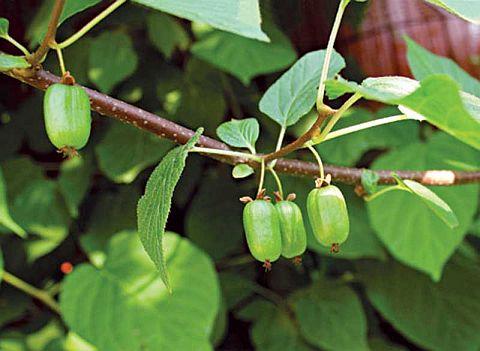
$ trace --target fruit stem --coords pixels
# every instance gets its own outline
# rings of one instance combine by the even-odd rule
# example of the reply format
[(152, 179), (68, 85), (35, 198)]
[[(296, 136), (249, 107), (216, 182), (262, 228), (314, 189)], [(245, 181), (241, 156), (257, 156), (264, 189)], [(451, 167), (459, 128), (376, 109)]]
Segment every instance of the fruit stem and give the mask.
[(55, 312), (61, 314), (60, 307), (56, 301), (46, 292), (42, 290), (38, 289), (6, 271), (3, 271), (3, 281), (33, 297), (43, 302), (47, 306)]
[(257, 193), (257, 197), (262, 193), (264, 181), (265, 175), (265, 162), (263, 159), (261, 162), (261, 168), (259, 184)]
[(319, 166), (319, 170), (320, 180), (322, 180), (322, 183), (325, 178), (324, 168), (323, 163), (319, 154), (315, 149), (313, 146), (307, 146), (307, 147), (312, 153), (316, 159)]
[(277, 173), (273, 168), (271, 165), (269, 168), (269, 170), (272, 174), (276, 182), (278, 189), (279, 194), (282, 199), (284, 195), (283, 188), (281, 181)]

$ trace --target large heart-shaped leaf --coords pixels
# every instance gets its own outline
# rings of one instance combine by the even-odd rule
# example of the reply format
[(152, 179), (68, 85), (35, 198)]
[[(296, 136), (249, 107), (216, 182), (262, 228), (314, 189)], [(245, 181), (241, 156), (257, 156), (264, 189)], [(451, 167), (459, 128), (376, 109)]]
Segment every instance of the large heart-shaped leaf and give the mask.
[[(429, 274), (437, 282), (441, 277), (443, 266), (461, 242), (471, 224), (478, 205), (479, 185), (465, 185), (454, 187), (441, 187), (435, 188), (435, 192), (446, 202), (457, 215), (459, 224), (454, 230), (450, 228), (433, 212), (429, 209), (421, 199), (404, 192), (389, 192), (368, 203), (368, 212), (373, 226), (378, 236), (395, 258), (401, 262)], [(391, 152), (380, 158), (373, 165), (373, 169), (415, 169), (420, 170), (453, 168), (450, 160), (480, 165), (478, 152), (467, 146), (457, 142), (452, 138), (443, 133), (432, 138), (428, 144), (416, 143), (397, 151)]]
[[(284, 128), (296, 123), (299, 119), (310, 111), (315, 103), (319, 81), (325, 57), (326, 50), (321, 50), (308, 53), (301, 58), (270, 87), (263, 96), (259, 104), (260, 110)], [(334, 51), (332, 55), (328, 76), (331, 79), (345, 67), (345, 61), (341, 55)]]
[(374, 100), (388, 104), (399, 105), (401, 110), (410, 118), (420, 120), (425, 119), (432, 124), (475, 148), (480, 149), (480, 98), (460, 91), (457, 83), (450, 77), (446, 75), (431, 75), (420, 82), (404, 77), (390, 77), (368, 78), (361, 85), (341, 79), (328, 82), (329, 97), (337, 97), (349, 92), (355, 92), (370, 100)]
[(146, 251), (159, 270), (161, 278), (169, 290), (171, 289), (166, 268), (166, 259), (163, 250), (163, 238), (166, 224), (170, 209), (174, 189), (183, 171), (188, 153), (198, 140), (203, 130), (201, 128), (189, 142), (170, 151), (163, 159), (150, 176), (146, 186), (145, 193), (139, 201), (137, 208), (137, 218), (139, 234), (143, 245)]
[(212, 261), (203, 253), (186, 240), (175, 234), (165, 234), (165, 256), (169, 264), (171, 275), (171, 282), (174, 292), (170, 294), (162, 282), (160, 274), (146, 255), (135, 232), (122, 232), (114, 237), (110, 242), (106, 261), (102, 269), (97, 269), (89, 264), (79, 265), (66, 279), (62, 287), (60, 302), (63, 319), (70, 329), (99, 350), (118, 351), (198, 350), (211, 350), (209, 339), (219, 304), (219, 284)]
[(261, 20), (258, 0), (184, 0), (180, 1), (176, 0), (134, 0), (134, 2), (187, 19), (194, 21), (204, 22), (216, 28), (259, 40), (266, 41), (270, 40), (262, 30), (260, 26)]
[(341, 350), (364, 351), (368, 350), (366, 335), (367, 333), (367, 323), (361, 302), (354, 292), (349, 287), (326, 281), (318, 281), (311, 288), (297, 292), (293, 298), (293, 306), (299, 325), (300, 330), (303, 336), (312, 344), (322, 349), (329, 350)]
[(442, 351), (461, 350), (478, 350), (480, 346), (480, 320), (478, 316), (480, 312), (480, 267), (476, 264), (456, 255), (447, 266), (442, 280), (438, 283), (434, 283), (424, 275), (394, 262), (383, 264), (376, 262), (363, 262), (358, 264), (361, 281), (365, 284), (368, 297), (376, 309), (400, 332), (407, 338), (425, 349)]

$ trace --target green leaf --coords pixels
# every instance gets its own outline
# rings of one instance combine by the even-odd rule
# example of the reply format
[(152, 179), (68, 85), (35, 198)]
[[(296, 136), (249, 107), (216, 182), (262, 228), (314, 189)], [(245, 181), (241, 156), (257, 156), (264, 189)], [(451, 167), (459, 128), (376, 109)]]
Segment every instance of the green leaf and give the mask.
[(480, 24), (480, 5), (477, 1), (471, 0), (425, 0), (431, 3), (441, 7), (454, 14), (466, 20), (476, 24)]
[(296, 292), (293, 298), (293, 306), (298, 322), (300, 330), (304, 338), (310, 343), (322, 349), (331, 350), (368, 350), (367, 339), (367, 321), (360, 300), (352, 290), (348, 287), (335, 282), (321, 281), (317, 281), (312, 287)]
[(238, 179), (246, 178), (254, 173), (254, 169), (250, 166), (246, 164), (238, 164), (233, 168), (232, 173), (233, 178)]
[(451, 228), (455, 228), (459, 225), (457, 217), (447, 203), (446, 203), (432, 191), (426, 187), (419, 183), (411, 180), (403, 180), (398, 177), (395, 177), (398, 183), (408, 191), (417, 196), (440, 218), (443, 222)]
[(245, 191), (235, 182), (229, 177), (222, 173), (206, 177), (195, 196), (192, 200), (186, 216), (185, 225), (186, 233), (192, 242), (205, 251), (214, 259), (218, 259), (237, 252), (240, 250), (244, 241), (244, 233), (241, 219), (242, 215), (243, 207), (241, 203), (238, 199), (245, 195)]
[(457, 83), (447, 75), (431, 75), (419, 83), (414, 80), (403, 77), (390, 77), (368, 78), (361, 85), (341, 79), (328, 82), (329, 96), (337, 97), (347, 92), (356, 92), (368, 99), (400, 106), (401, 111), (410, 118), (420, 120), (425, 119), (432, 124), (475, 148), (480, 149), (480, 98), (460, 91)]
[(179, 22), (170, 16), (159, 12), (148, 14), (147, 21), (147, 26), (149, 38), (153, 44), (166, 58), (170, 58), (176, 47), (182, 50), (187, 49), (190, 42), (188, 34)]
[[(453, 260), (446, 266), (444, 275), (440, 283), (434, 283), (424, 275), (394, 262), (383, 264), (363, 262), (357, 266), (360, 271), (360, 277), (365, 286), (368, 297), (376, 309), (400, 332), (410, 340), (425, 349), (442, 351), (459, 350), (477, 350), (480, 346), (480, 336), (478, 332), (480, 325), (480, 320), (476, 317), (480, 312), (480, 291), (474, 287), (480, 286), (480, 269), (477, 265), (463, 259), (459, 256), (455, 256)], [(432, 316), (444, 316), (437, 318)]]
[(112, 91), (114, 87), (134, 73), (137, 67), (138, 59), (136, 52), (134, 50), (132, 42), (129, 36), (120, 32), (111, 32), (105, 31), (93, 40), (90, 47), (89, 64), (89, 70), (88, 75), (91, 81), (103, 92), (108, 94)]
[(256, 350), (269, 351), (274, 351), (278, 350), (287, 351), (313, 351), (314, 349), (305, 342), (300, 333), (295, 323), (286, 311), (277, 308), (272, 304), (262, 300), (264, 307), (259, 311), (255, 302), (247, 306), (252, 312), (257, 314), (256, 318), (250, 333), (252, 341)]
[(166, 153), (172, 144), (169, 141), (163, 140), (156, 136), (129, 125), (120, 123), (114, 123), (100, 142), (95, 149), (101, 171), (109, 178), (118, 183), (130, 183), (135, 180), (139, 173), (148, 167), (158, 162)]
[(16, 56), (0, 53), (0, 72), (8, 71), (12, 69), (19, 68), (19, 69), (26, 68), (30, 67), (30, 65), (24, 58), (20, 56)]
[(187, 19), (194, 21), (204, 22), (216, 28), (263, 41), (269, 41), (268, 37), (262, 31), (260, 25), (261, 21), (258, 0), (243, 0), (239, 2), (236, 0), (185, 0), (180, 2), (175, 0), (134, 0), (134, 2)]
[[(405, 264), (428, 274), (436, 281), (440, 279), (444, 265), (456, 248), (462, 241), (472, 221), (478, 205), (479, 185), (467, 185), (463, 186), (435, 188), (435, 192), (448, 203), (458, 217), (459, 227), (451, 229), (434, 213), (430, 210), (420, 198), (414, 197), (405, 192), (389, 192), (368, 203), (368, 211), (373, 226), (378, 236), (395, 258)], [(421, 143), (412, 144), (404, 149), (388, 153), (377, 160), (373, 165), (372, 169), (411, 169), (422, 170), (451, 168), (448, 162), (450, 158), (460, 161), (472, 162), (479, 166), (478, 152), (466, 146), (461, 144), (444, 134), (437, 134), (427, 144)]]
[(61, 164), (60, 171), (60, 175), (58, 179), (59, 190), (65, 201), (70, 214), (73, 218), (77, 218), (79, 213), (78, 209), (86, 195), (90, 187), (91, 180), (94, 170), (91, 158), (88, 155), (83, 157), (76, 157), (65, 161)]
[(219, 284), (212, 261), (203, 253), (186, 240), (175, 234), (169, 233), (165, 234), (165, 259), (170, 263), (171, 283), (175, 293), (169, 294), (162, 282), (162, 277), (145, 254), (135, 232), (122, 232), (114, 237), (110, 243), (106, 262), (102, 269), (97, 269), (88, 264), (77, 266), (71, 275), (67, 276), (63, 285), (60, 300), (63, 319), (71, 330), (100, 350), (118, 351), (131, 350), (153, 351), (162, 350), (211, 350), (209, 339), (219, 306)]
[(12, 217), (9, 210), (6, 185), (1, 168), (0, 169), (0, 224), (4, 226), (21, 237), (25, 237), (26, 233), (24, 229), (19, 226)]
[(0, 37), (4, 38), (8, 36), (9, 26), (9, 22), (6, 18), (0, 17)]
[(471, 76), (452, 60), (448, 58), (436, 55), (427, 50), (408, 37), (404, 37), (408, 48), (407, 56), (410, 68), (414, 76), (418, 80), (422, 80), (433, 74), (444, 74), (448, 75), (458, 83), (460, 84), (462, 90), (476, 96), (480, 96), (480, 81)]
[(138, 202), (137, 211), (138, 230), (143, 245), (146, 251), (160, 272), (161, 277), (168, 290), (171, 291), (171, 287), (166, 268), (166, 259), (163, 250), (163, 238), (166, 224), (171, 205), (171, 201), (174, 189), (183, 171), (188, 153), (189, 149), (193, 147), (200, 137), (203, 130), (199, 129), (189, 142), (170, 151), (163, 159), (150, 176), (146, 186), (145, 193)]
[[(308, 53), (301, 58), (269, 88), (260, 101), (259, 105), (260, 111), (264, 113), (283, 127), (287, 127), (296, 123), (299, 119), (310, 111), (314, 104), (316, 99), (318, 85), (325, 56), (325, 50), (321, 50)], [(331, 79), (345, 67), (345, 62), (341, 55), (334, 51), (332, 57), (329, 69), (328, 76)]]
[(241, 148), (245, 148), (249, 149), (252, 153), (256, 153), (255, 148), (255, 144), (258, 138), (259, 134), (259, 124), (256, 118), (248, 118), (246, 119), (238, 120), (232, 119), (231, 121), (223, 123), (217, 128), (217, 134), (220, 139), (224, 142), (231, 146)]
[(296, 53), (289, 40), (279, 29), (272, 24), (265, 27), (267, 33), (271, 39), (271, 43), (266, 43), (253, 39), (246, 38), (233, 34), (221, 31), (213, 31), (194, 44), (191, 50), (194, 55), (208, 62), (222, 70), (230, 73), (242, 81), (245, 85), (249, 85), (252, 78), (258, 75), (276, 72), (287, 67), (294, 62), (297, 57)]
[(15, 199), (12, 209), (12, 215), (17, 222), (30, 233), (36, 234), (38, 237), (26, 242), (26, 247), (29, 261), (33, 261), (38, 258), (50, 252), (54, 249), (64, 240), (67, 235), (70, 222), (69, 216), (61, 200), (57, 186), (53, 181), (47, 180), (38, 180), (28, 184), (23, 190)]

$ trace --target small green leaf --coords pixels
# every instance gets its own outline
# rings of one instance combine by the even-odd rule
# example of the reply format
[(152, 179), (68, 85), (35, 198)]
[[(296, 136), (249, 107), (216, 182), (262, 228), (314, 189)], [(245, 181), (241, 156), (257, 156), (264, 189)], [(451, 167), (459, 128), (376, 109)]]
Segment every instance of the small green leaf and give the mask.
[(194, 44), (191, 51), (197, 57), (208, 62), (224, 71), (232, 74), (239, 79), (246, 85), (249, 85), (252, 78), (258, 75), (276, 72), (287, 67), (295, 61), (297, 55), (288, 38), (276, 27), (272, 24), (268, 23), (265, 27), (267, 33), (271, 39), (271, 43), (266, 43), (253, 39), (246, 38), (233, 34), (221, 31), (214, 31), (204, 36), (201, 40)]
[(179, 22), (170, 16), (164, 13), (156, 12), (148, 15), (147, 20), (147, 26), (149, 38), (152, 43), (166, 58), (170, 58), (176, 47), (183, 50), (187, 49), (190, 42), (188, 34)]
[(418, 81), (403, 77), (390, 77), (368, 78), (361, 85), (341, 79), (329, 81), (327, 89), (330, 97), (337, 97), (349, 92), (358, 93), (368, 99), (399, 106), (400, 110), (411, 119), (425, 120), (475, 148), (480, 149), (480, 98), (460, 91), (457, 83), (450, 76), (443, 75), (431, 75), (419, 83)]
[(246, 164), (238, 164), (233, 168), (232, 173), (233, 178), (238, 179), (246, 178), (254, 173), (254, 169), (250, 166)]
[(21, 69), (30, 67), (30, 65), (24, 58), (20, 56), (16, 56), (0, 53), (0, 72), (7, 71), (17, 68)]
[(0, 37), (4, 38), (8, 36), (9, 26), (9, 22), (6, 18), (0, 17)]
[(258, 0), (243, 0), (240, 2), (237, 0), (185, 0), (181, 1), (173, 0), (134, 0), (134, 2), (187, 19), (206, 23), (216, 28), (263, 41), (269, 41), (268, 37), (262, 30), (260, 26), (261, 20)]
[(472, 77), (451, 59), (433, 54), (408, 37), (404, 37), (408, 48), (407, 56), (410, 67), (414, 76), (418, 80), (422, 80), (433, 74), (447, 74), (458, 83), (461, 85), (462, 90), (475, 96), (480, 96), (480, 81)]
[(97, 145), (95, 149), (100, 169), (106, 176), (115, 182), (120, 183), (129, 183), (133, 182), (141, 171), (154, 164), (158, 163), (172, 145), (169, 141), (163, 140), (156, 136), (129, 125), (120, 123), (114, 123), (107, 132), (102, 140)]
[(17, 224), (11, 216), (8, 208), (7, 191), (5, 182), (1, 168), (0, 169), (0, 224), (1, 224), (18, 235), (22, 237), (26, 237), (26, 232)]
[(217, 129), (217, 134), (220, 139), (231, 146), (241, 148), (245, 148), (249, 149), (253, 153), (255, 153), (255, 144), (258, 138), (259, 134), (259, 125), (258, 121), (254, 118), (246, 118), (248, 119), (238, 120), (232, 119), (231, 121), (221, 124)]
[(128, 35), (120, 32), (111, 32), (105, 31), (92, 41), (90, 48), (89, 63), (89, 70), (88, 75), (92, 82), (104, 93), (110, 93), (114, 87), (135, 72), (138, 62), (138, 58), (133, 46), (131, 39)]
[[(259, 104), (260, 111), (267, 115), (281, 126), (286, 127), (290, 126), (296, 123), (299, 119), (310, 111), (316, 101), (317, 89), (319, 82), (326, 51), (321, 50), (308, 53), (301, 58), (269, 88), (263, 96)], [(337, 74), (345, 67), (345, 61), (341, 55), (334, 51), (332, 56), (328, 74), (329, 80)]]
[(177, 147), (169, 152), (163, 159), (150, 176), (146, 186), (145, 193), (139, 201), (137, 208), (137, 218), (139, 234), (143, 245), (146, 251), (160, 272), (160, 275), (168, 290), (172, 291), (167, 272), (165, 256), (163, 250), (163, 238), (174, 189), (183, 171), (188, 153), (189, 149), (193, 147), (200, 137), (203, 130), (200, 128), (187, 144)]
[(459, 224), (458, 220), (454, 213), (447, 203), (446, 203), (432, 191), (426, 187), (419, 183), (411, 180), (401, 180), (398, 176), (394, 176), (398, 184), (403, 186), (406, 190), (419, 197), (434, 213), (452, 229), (458, 226)]
[(452, 13), (466, 20), (476, 24), (480, 24), (480, 2), (473, 0), (425, 0), (431, 3), (443, 8)]
[(363, 187), (368, 194), (372, 194), (376, 192), (377, 190), (377, 186), (379, 178), (378, 174), (370, 170), (366, 169), (362, 171), (361, 179), (361, 183)]

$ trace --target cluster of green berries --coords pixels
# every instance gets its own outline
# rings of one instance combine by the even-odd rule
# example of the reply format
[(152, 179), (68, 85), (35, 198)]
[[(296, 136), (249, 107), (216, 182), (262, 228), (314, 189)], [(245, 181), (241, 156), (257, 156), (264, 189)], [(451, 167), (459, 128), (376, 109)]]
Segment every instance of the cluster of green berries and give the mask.
[[(253, 257), (262, 262), (268, 271), (271, 267), (271, 263), (277, 260), (282, 256), (288, 259), (295, 258), (296, 263), (300, 261), (300, 256), (305, 252), (307, 245), (307, 237), (301, 210), (295, 202), (295, 194), (290, 194), (285, 201), (275, 192), (275, 204), (272, 204), (271, 200), (262, 190), (255, 200), (245, 197), (240, 200), (247, 203), (243, 212), (243, 223), (248, 246)], [(322, 182), (317, 182), (318, 186), (309, 193), (307, 200), (307, 211), (313, 234), (320, 244), (330, 248), (332, 252), (338, 252), (340, 244), (347, 240), (349, 232), (349, 219), (345, 200), (343, 194), (336, 186), (330, 185), (322, 186)]]

